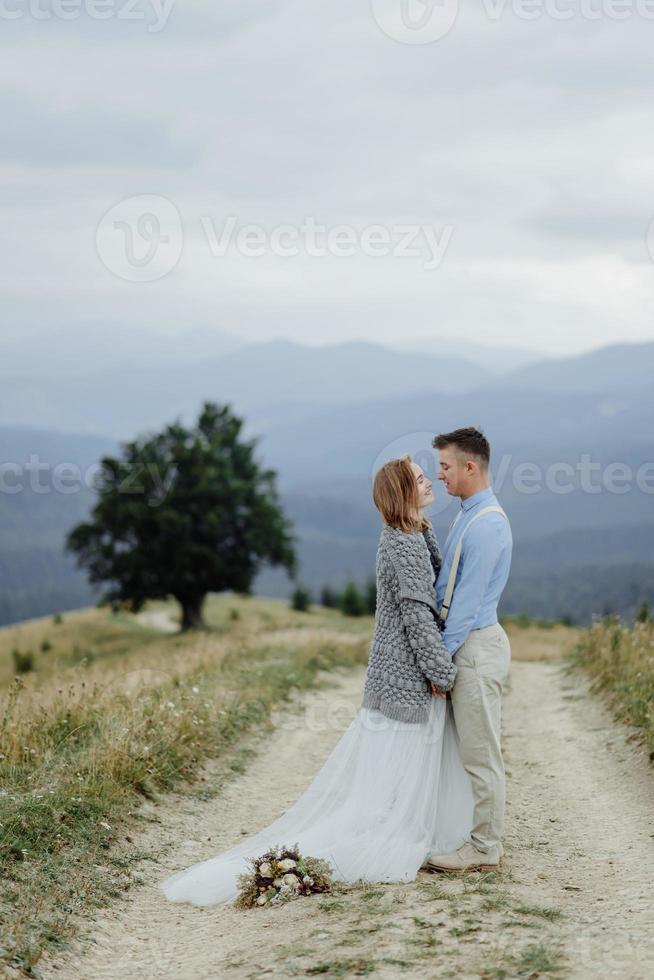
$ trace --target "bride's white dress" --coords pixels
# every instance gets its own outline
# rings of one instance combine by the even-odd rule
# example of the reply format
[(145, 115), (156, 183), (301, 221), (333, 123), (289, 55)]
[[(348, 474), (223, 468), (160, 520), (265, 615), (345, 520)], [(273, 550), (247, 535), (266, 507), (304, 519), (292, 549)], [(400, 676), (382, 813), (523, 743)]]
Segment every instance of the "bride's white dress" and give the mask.
[(159, 884), (169, 901), (205, 906), (234, 900), (238, 892), (238, 874), (248, 870), (247, 859), (261, 856), (270, 846), (298, 844), (302, 854), (323, 858), (331, 863), (336, 880), (347, 882), (406, 882), (414, 880), (428, 853), (453, 851), (469, 838), (472, 826), (473, 798), (470, 779), (461, 762), (451, 700), (433, 696), (428, 721), (422, 724), (392, 721), (376, 709), (361, 708), (306, 790), (286, 812), (265, 828), (222, 853), (179, 871)]

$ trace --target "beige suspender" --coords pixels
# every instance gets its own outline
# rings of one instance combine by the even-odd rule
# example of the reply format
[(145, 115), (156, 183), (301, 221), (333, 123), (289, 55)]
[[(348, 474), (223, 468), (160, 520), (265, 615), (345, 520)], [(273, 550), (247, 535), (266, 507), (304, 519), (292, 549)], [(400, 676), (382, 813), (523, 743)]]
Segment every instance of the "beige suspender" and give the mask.
[[(444, 597), (443, 604), (439, 613), (440, 618), (444, 622), (447, 617), (451, 603), (459, 563), (462, 549), (462, 542), (465, 532), (476, 519), (489, 512), (496, 512), (500, 513), (508, 520), (507, 515), (500, 506), (492, 505), (483, 508), (473, 516), (465, 527), (457, 544), (455, 551)], [(453, 529), (461, 516), (462, 511), (460, 511), (451, 529)]]

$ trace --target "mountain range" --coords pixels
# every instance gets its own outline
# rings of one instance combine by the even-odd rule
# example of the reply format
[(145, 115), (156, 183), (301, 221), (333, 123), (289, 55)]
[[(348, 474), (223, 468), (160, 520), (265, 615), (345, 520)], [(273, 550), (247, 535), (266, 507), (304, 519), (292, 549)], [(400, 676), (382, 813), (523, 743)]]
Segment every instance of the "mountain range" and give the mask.
[[(25, 467), (31, 456), (51, 467), (68, 462), (88, 475), (101, 455), (118, 451), (120, 441), (179, 418), (191, 424), (203, 400), (227, 401), (246, 418), (248, 433), (260, 437), (259, 454), (278, 471), (284, 503), (300, 534), (301, 578), (316, 592), (326, 581), (337, 587), (350, 575), (362, 580), (373, 568), (379, 521), (370, 498), (371, 476), (382, 460), (409, 450), (432, 478), (437, 476), (437, 455), (431, 447), (432, 434), (470, 423), (483, 429), (493, 446), (492, 484), (511, 518), (515, 544), (513, 572), (503, 600), (506, 611), (570, 616), (582, 622), (610, 606), (629, 616), (641, 598), (653, 595), (654, 464), (652, 454), (654, 343), (614, 345), (572, 357), (523, 362), (494, 360), (491, 366), (450, 353), (401, 351), (363, 342), (322, 348), (282, 341), (244, 346), (221, 334), (223, 354), (191, 350), (156, 356), (147, 364), (140, 348), (125, 368), (109, 357), (106, 367), (6, 375), (0, 388), (0, 461), (18, 471), (24, 487), (15, 493), (6, 474), (0, 499), (0, 623), (91, 601), (91, 591), (60, 548), (67, 529), (83, 517), (93, 502), (92, 490), (84, 484), (69, 492), (32, 486)], [(440, 487), (432, 516), (437, 533), (444, 535), (458, 505)], [(290, 585), (282, 576), (266, 571), (257, 583), (260, 590), (286, 595)]]
[(408, 394), (426, 389), (450, 392), (468, 391), (488, 381), (493, 375), (478, 365), (459, 358), (396, 352), (380, 346), (363, 343), (352, 343), (323, 348), (308, 347), (284, 340), (231, 350), (220, 356), (207, 356), (200, 347), (181, 361), (171, 362), (154, 357), (149, 365), (97, 365), (85, 372), (62, 376), (54, 372), (46, 377), (25, 374), (4, 378), (0, 391), (0, 417), (5, 425), (50, 426), (56, 429), (102, 433), (128, 439), (134, 432), (158, 426), (165, 420), (178, 415), (186, 422), (192, 421), (202, 397), (211, 397), (232, 403), (241, 412), (265, 425), (285, 405), (293, 415), (299, 405), (320, 408)]

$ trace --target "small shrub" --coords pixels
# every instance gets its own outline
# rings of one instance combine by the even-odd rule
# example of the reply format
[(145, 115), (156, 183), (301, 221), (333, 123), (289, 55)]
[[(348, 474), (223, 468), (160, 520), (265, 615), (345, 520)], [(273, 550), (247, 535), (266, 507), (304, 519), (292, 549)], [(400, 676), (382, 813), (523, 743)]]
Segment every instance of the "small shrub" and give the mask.
[(240, 620), (240, 611), (236, 608), (232, 607), (229, 611), (229, 620), (233, 622)]
[(338, 608), (339, 604), (339, 598), (337, 594), (330, 586), (327, 585), (322, 588), (320, 603), (325, 608)]
[(63, 619), (62, 614), (58, 612), (53, 616), (52, 621), (54, 625), (60, 625), (63, 623)]
[(291, 608), (296, 611), (301, 612), (306, 612), (309, 610), (311, 602), (311, 597), (309, 591), (299, 585), (293, 592), (291, 598)]
[(50, 641), (46, 638), (41, 643), (40, 648), (42, 652), (47, 652), (51, 650), (52, 649), (52, 645)]
[(364, 614), (365, 610), (365, 606), (363, 598), (355, 582), (349, 580), (341, 597), (341, 610), (345, 615), (354, 616), (359, 616)]
[(636, 621), (640, 623), (647, 623), (651, 621), (651, 617), (650, 613), (649, 604), (647, 600), (643, 600), (640, 605), (636, 615)]
[(31, 672), (34, 668), (34, 662), (33, 653), (30, 651), (22, 652), (15, 647), (12, 651), (12, 655), (14, 662), (14, 667), (17, 674)]

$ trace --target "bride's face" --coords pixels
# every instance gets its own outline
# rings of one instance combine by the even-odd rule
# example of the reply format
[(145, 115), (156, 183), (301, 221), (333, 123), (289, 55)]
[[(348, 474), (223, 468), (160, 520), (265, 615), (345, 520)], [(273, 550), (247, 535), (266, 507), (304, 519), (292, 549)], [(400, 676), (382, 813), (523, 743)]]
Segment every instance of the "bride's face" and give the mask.
[(415, 477), (418, 489), (419, 499), (419, 507), (422, 511), (434, 502), (434, 497), (432, 491), (432, 482), (427, 478), (418, 464), (412, 461), (410, 465)]

